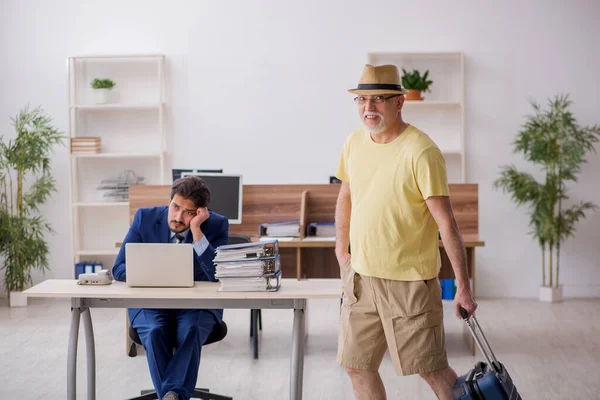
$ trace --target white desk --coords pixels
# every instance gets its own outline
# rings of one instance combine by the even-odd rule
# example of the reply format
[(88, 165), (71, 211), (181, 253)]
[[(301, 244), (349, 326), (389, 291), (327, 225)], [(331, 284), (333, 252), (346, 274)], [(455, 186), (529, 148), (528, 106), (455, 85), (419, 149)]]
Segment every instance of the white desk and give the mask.
[(294, 309), (290, 374), (290, 400), (301, 400), (304, 362), (304, 341), (306, 300), (324, 298), (341, 299), (341, 284), (339, 279), (315, 279), (300, 281), (293, 279), (283, 279), (279, 292), (218, 292), (219, 283), (197, 282), (193, 288), (131, 288), (119, 281), (107, 286), (90, 286), (78, 285), (76, 280), (49, 279), (23, 292), (29, 297), (62, 298), (71, 298), (71, 310), (72, 314), (68, 348), (67, 377), (67, 400), (76, 400), (76, 372), (77, 348), (80, 318), (83, 314), (83, 322), (86, 339), (87, 371), (87, 400), (95, 400), (95, 347), (90, 308), (193, 308)]

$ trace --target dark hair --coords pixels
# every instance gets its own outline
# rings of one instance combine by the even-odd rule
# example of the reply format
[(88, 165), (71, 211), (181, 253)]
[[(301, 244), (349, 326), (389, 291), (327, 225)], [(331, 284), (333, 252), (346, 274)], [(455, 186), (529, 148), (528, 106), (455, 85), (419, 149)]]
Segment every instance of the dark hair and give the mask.
[(205, 181), (198, 176), (192, 176), (194, 175), (177, 179), (173, 184), (171, 190), (171, 201), (176, 194), (193, 201), (197, 207), (207, 207), (210, 202), (210, 192)]

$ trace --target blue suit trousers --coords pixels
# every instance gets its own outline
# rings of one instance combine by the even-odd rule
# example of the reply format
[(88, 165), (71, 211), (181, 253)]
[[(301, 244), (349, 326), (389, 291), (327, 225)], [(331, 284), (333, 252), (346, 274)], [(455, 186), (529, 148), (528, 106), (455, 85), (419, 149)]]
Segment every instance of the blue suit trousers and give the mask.
[(202, 346), (205, 342), (217, 322), (214, 314), (206, 310), (190, 309), (142, 309), (131, 322), (132, 327), (136, 329), (147, 354), (147, 359), (152, 380), (156, 391), (160, 399), (169, 391), (175, 391), (181, 399), (187, 400), (191, 397), (197, 381)]

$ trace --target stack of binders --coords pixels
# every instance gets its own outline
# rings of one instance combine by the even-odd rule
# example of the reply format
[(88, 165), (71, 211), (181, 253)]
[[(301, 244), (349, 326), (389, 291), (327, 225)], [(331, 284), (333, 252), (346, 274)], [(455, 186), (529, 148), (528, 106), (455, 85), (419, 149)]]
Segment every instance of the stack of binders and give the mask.
[(259, 226), (259, 235), (262, 237), (266, 236), (269, 237), (299, 237), (301, 228), (300, 227), (300, 220), (291, 220), (287, 221), (268, 223), (264, 223)]
[(281, 266), (277, 240), (270, 240), (254, 243), (247, 243), (219, 246), (216, 251), (214, 262), (216, 269), (215, 277), (222, 283), (218, 291), (238, 291), (242, 292), (253, 291), (278, 291), (281, 281)]

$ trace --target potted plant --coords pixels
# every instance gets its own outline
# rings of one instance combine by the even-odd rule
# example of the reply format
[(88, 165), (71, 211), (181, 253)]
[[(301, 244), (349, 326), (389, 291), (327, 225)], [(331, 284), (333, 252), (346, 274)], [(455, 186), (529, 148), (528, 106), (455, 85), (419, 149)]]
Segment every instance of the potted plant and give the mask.
[(566, 184), (569, 181), (577, 182), (576, 174), (581, 171), (581, 164), (586, 162), (585, 156), (588, 151), (595, 151), (594, 146), (600, 134), (600, 125), (580, 127), (572, 114), (568, 109), (571, 103), (567, 95), (557, 95), (554, 100), (549, 100), (549, 109), (543, 110), (537, 103), (531, 102), (536, 115), (529, 116), (513, 143), (515, 152), (522, 152), (526, 160), (540, 166), (545, 176), (545, 181), (539, 183), (530, 173), (518, 171), (514, 165), (503, 166), (500, 176), (494, 183), (496, 188), (501, 188), (511, 194), (511, 198), (519, 205), (530, 205), (530, 222), (533, 236), (539, 244), (542, 251), (542, 284), (540, 288), (540, 300), (552, 302), (562, 300), (562, 287), (559, 283), (559, 265), (561, 244), (570, 236), (574, 236), (575, 225), (580, 218), (585, 218), (585, 212), (597, 207), (589, 201), (566, 205), (569, 200)]
[(91, 86), (94, 90), (94, 93), (96, 104), (104, 104), (108, 102), (109, 92), (116, 84), (115, 82), (110, 79), (101, 79), (97, 78), (92, 81)]
[(4, 260), (0, 270), (4, 270), (4, 286), (9, 295), (9, 303), (13, 306), (25, 306), (28, 300), (20, 293), (32, 283), (31, 269), (39, 269), (43, 271), (48, 270), (48, 247), (43, 234), (52, 231), (50, 226), (39, 213), (39, 206), (44, 203), (55, 189), (55, 182), (51, 174), (49, 154), (54, 144), (61, 143), (64, 137), (57, 129), (51, 126), (51, 120), (39, 107), (30, 112), (27, 106), (12, 120), (17, 133), (17, 137), (6, 142), (0, 137), (0, 258)]
[(402, 67), (403, 75), (401, 79), (403, 87), (408, 90), (408, 94), (406, 96), (406, 100), (423, 100), (423, 97), (421, 96), (421, 92), (426, 92), (430, 91), (429, 88), (433, 81), (427, 80), (429, 72), (429, 70), (426, 70), (422, 77), (419, 71), (414, 68), (412, 72), (408, 72)]

